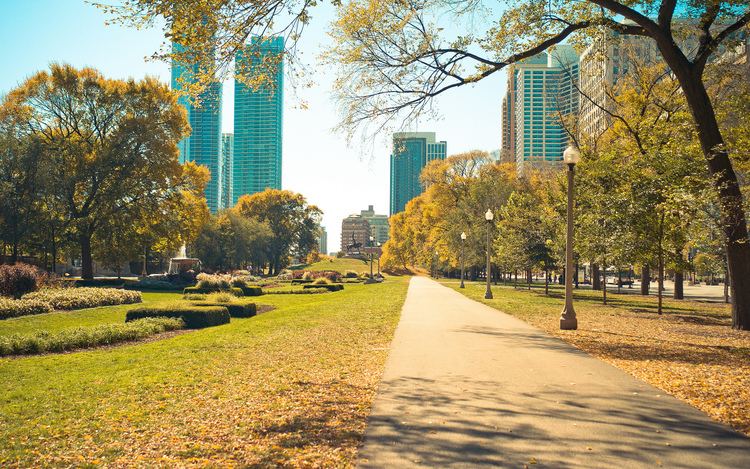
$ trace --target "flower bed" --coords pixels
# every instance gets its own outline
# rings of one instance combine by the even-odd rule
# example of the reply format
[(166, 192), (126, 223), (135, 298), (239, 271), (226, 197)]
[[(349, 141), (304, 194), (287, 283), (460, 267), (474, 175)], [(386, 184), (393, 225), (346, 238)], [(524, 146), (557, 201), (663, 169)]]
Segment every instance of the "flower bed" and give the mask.
[(185, 325), (182, 320), (173, 318), (149, 318), (122, 324), (108, 324), (89, 327), (81, 327), (64, 330), (54, 333), (43, 331), (25, 335), (16, 334), (0, 338), (0, 356), (36, 354), (50, 352), (59, 352), (136, 340), (167, 331), (182, 329)]
[(0, 319), (4, 319), (29, 315), (48, 313), (53, 311), (52, 306), (46, 302), (38, 300), (14, 300), (0, 297)]
[(79, 288), (47, 289), (24, 295), (23, 300), (37, 300), (49, 303), (55, 310), (70, 310), (122, 304), (129, 304), (142, 302), (141, 292), (120, 289), (89, 287), (81, 287)]

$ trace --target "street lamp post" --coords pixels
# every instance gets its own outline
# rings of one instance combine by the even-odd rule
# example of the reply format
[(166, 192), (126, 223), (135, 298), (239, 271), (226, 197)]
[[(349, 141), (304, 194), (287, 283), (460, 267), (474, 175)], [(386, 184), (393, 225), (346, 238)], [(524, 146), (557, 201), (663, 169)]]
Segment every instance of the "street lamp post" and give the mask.
[(380, 250), (381, 244), (379, 241), (377, 244), (378, 249), (377, 264), (377, 274), (378, 278), (382, 277), (380, 269), (380, 260), (381, 254)]
[(573, 257), (574, 203), (574, 179), (575, 165), (580, 161), (580, 153), (575, 146), (571, 145), (564, 151), (563, 158), (564, 163), (568, 166), (567, 177), (568, 186), (567, 189), (567, 219), (566, 242), (565, 292), (565, 305), (560, 317), (560, 329), (565, 330), (577, 330), (577, 319), (573, 304), (573, 279), (572, 275), (573, 267)]
[(487, 245), (486, 268), (486, 286), (485, 299), (493, 299), (490, 285), (491, 277), (491, 232), (492, 222), (495, 216), (489, 208), (485, 214), (485, 218), (487, 222)]
[(461, 277), (460, 288), (465, 288), (464, 281), (464, 246), (467, 236), (465, 232), (462, 232), (460, 236), (461, 240)]
[(434, 260), (435, 258), (434, 266), (435, 264), (434, 274), (434, 276), (437, 280), (439, 277), (439, 265), (438, 267), (439, 259), (439, 253), (436, 249), (435, 251), (435, 255)]

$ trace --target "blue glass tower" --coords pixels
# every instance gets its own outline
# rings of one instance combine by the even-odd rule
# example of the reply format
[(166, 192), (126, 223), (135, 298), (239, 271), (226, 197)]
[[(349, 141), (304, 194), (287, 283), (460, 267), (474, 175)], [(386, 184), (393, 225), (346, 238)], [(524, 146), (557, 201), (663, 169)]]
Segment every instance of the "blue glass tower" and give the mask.
[[(190, 135), (181, 141), (178, 145), (181, 163), (192, 161), (209, 169), (211, 177), (204, 191), (209, 209), (214, 212), (221, 208), (221, 177), (222, 173), (221, 144), (221, 128), (222, 86), (220, 82), (213, 82), (197, 98), (194, 103), (186, 96), (181, 96), (178, 100), (186, 109), (189, 123), (192, 130)], [(192, 78), (198, 71), (196, 66), (190, 68), (178, 63), (173, 62), (171, 72), (171, 85), (173, 90), (181, 90)], [(180, 46), (173, 43), (174, 50), (179, 50)]]
[(221, 196), (221, 208), (229, 208), (233, 206), (232, 189), (233, 184), (232, 179), (233, 157), (234, 135), (229, 133), (222, 133), (222, 139), (221, 158), (222, 170), (221, 185), (222, 189)]
[(282, 37), (265, 38), (253, 37), (251, 43), (236, 55), (237, 72), (256, 78), (261, 77), (252, 87), (235, 79), (234, 116), (234, 146), (232, 180), (232, 199), (234, 204), (243, 195), (261, 192), (268, 188), (281, 189), (282, 169), (282, 134), (283, 112), (283, 65), (284, 41)]
[(393, 150), (390, 161), (390, 215), (395, 214), (404, 210), (407, 203), (423, 192), (423, 187), (420, 181), (420, 175), (423, 168), (431, 161), (438, 159), (445, 159), (447, 154), (447, 145), (445, 141), (435, 142), (435, 132), (418, 132), (416, 133), (393, 133)]

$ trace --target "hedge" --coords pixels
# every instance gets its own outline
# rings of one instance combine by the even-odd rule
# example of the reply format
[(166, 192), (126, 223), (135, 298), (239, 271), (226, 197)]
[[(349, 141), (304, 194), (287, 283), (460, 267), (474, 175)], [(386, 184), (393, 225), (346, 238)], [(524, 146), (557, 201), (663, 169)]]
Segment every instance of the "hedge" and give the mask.
[(187, 287), (183, 289), (183, 294), (207, 294), (212, 293), (227, 292), (232, 294), (235, 296), (244, 296), (243, 289), (238, 287), (233, 287), (229, 289), (225, 289), (205, 288), (195, 286), (193, 287)]
[(76, 288), (77, 287), (122, 287), (125, 283), (125, 279), (114, 279), (110, 278), (108, 279), (95, 279), (87, 280), (83, 279), (75, 280), (74, 284)]
[(52, 306), (46, 302), (38, 300), (24, 300), (26, 299), (14, 300), (0, 297), (0, 319), (4, 319), (29, 315), (48, 313), (52, 312), (53, 310)]
[(318, 286), (314, 286), (312, 285), (305, 289), (299, 290), (271, 290), (266, 292), (266, 294), (274, 294), (278, 295), (285, 294), (313, 294), (328, 293), (331, 291), (326, 288), (321, 288)]
[(241, 287), (240, 287), (243, 292), (244, 296), (260, 296), (263, 294), (263, 290), (260, 286), (252, 285), (245, 285)]
[(194, 306), (221, 306), (227, 308), (230, 316), (236, 318), (246, 318), (255, 316), (257, 312), (256, 304), (252, 303), (245, 304), (233, 303), (204, 302), (203, 302), (202, 301), (190, 303)]
[(312, 285), (303, 285), (303, 289), (321, 288), (326, 289), (333, 292), (343, 290), (344, 286), (341, 284), (314, 284)]
[(129, 310), (126, 314), (126, 322), (132, 321), (144, 318), (155, 317), (179, 318), (183, 320), (187, 328), (195, 329), (220, 325), (225, 324), (230, 322), (230, 315), (226, 306), (197, 306), (181, 303), (175, 303), (142, 307)]
[(0, 338), (0, 356), (35, 354), (49, 352), (60, 352), (141, 339), (153, 335), (167, 331), (180, 329), (184, 328), (184, 322), (178, 318), (148, 318), (124, 324), (108, 324), (89, 327), (79, 327), (52, 333), (46, 331), (42, 331), (31, 334), (16, 334)]
[(82, 287), (78, 288), (46, 289), (24, 295), (23, 299), (31, 300), (31, 299), (43, 301), (49, 303), (55, 310), (70, 310), (113, 305), (138, 303), (142, 302), (141, 292), (137, 291), (132, 291), (121, 289), (90, 287)]

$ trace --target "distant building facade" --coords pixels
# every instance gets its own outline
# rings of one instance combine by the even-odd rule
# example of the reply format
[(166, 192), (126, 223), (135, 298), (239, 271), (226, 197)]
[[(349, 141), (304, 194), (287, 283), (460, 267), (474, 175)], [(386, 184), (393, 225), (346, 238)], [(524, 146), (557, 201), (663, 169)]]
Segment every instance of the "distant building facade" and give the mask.
[[(178, 143), (179, 159), (181, 163), (192, 161), (200, 165), (206, 166), (210, 172), (210, 179), (204, 191), (209, 209), (214, 213), (221, 208), (222, 182), (223, 168), (221, 154), (221, 140), (222, 84), (217, 81), (210, 84), (206, 90), (193, 103), (187, 96), (182, 95), (178, 98), (178, 102), (185, 107), (189, 124), (191, 128), (191, 134)], [(171, 68), (171, 86), (173, 90), (179, 91), (189, 84), (192, 77), (198, 72), (197, 68), (191, 68), (173, 61)], [(173, 43), (174, 50), (181, 51), (181, 46)]]
[(279, 36), (264, 39), (253, 37), (250, 44), (236, 54), (237, 67), (248, 71), (267, 74), (273, 77), (273, 84), (264, 84), (255, 89), (235, 79), (234, 114), (234, 153), (232, 198), (234, 204), (240, 196), (264, 191), (266, 188), (281, 189), (282, 173), (282, 135), (283, 113), (283, 92), (284, 84), (282, 56), (284, 52), (284, 38)]
[(362, 248), (367, 247), (370, 241), (371, 231), (370, 225), (366, 219), (360, 215), (351, 215), (342, 220), (341, 239), (341, 252), (348, 253), (347, 247), (354, 243), (360, 243), (360, 248), (355, 252), (361, 252)]
[(403, 211), (408, 202), (423, 192), (423, 187), (419, 179), (422, 169), (431, 161), (439, 159), (445, 159), (447, 155), (447, 143), (443, 141), (436, 141), (435, 132), (406, 132), (393, 134), (393, 148), (390, 161), (390, 215)]
[(230, 208), (234, 206), (232, 194), (233, 192), (232, 188), (233, 184), (232, 178), (233, 160), (233, 155), (234, 135), (230, 133), (223, 133), (222, 136), (221, 159), (222, 169), (222, 182), (221, 203), (220, 201), (221, 208)]
[(367, 210), (361, 210), (360, 215), (368, 222), (371, 231), (371, 235), (377, 243), (384, 244), (389, 238), (389, 225), (388, 216), (375, 213), (373, 205), (369, 205)]
[(505, 152), (505, 160), (510, 160), (512, 155), (520, 172), (529, 164), (536, 167), (559, 164), (569, 139), (562, 119), (577, 116), (579, 105), (578, 81), (579, 77), (578, 55), (571, 45), (559, 45), (550, 51), (541, 53), (513, 65), (508, 70), (508, 91), (503, 102), (503, 135), (502, 148)]
[(328, 249), (327, 244), (327, 232), (325, 228), (326, 227), (321, 226), (320, 229), (319, 243), (318, 252), (322, 254), (327, 254)]

